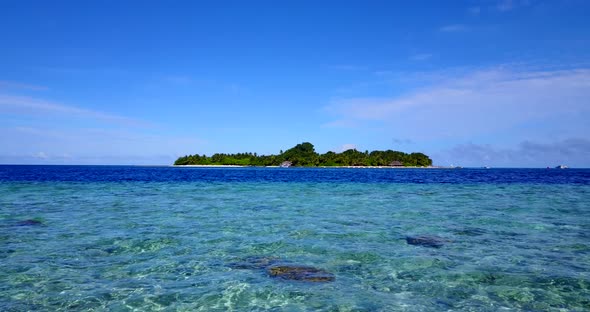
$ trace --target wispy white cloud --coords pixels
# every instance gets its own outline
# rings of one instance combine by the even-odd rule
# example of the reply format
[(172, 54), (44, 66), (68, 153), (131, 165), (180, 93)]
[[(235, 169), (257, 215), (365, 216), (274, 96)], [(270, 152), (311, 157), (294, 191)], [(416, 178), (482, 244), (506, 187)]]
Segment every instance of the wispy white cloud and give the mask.
[(169, 83), (174, 85), (187, 86), (195, 83), (195, 80), (190, 77), (191, 76), (181, 75), (167, 75), (169, 76), (164, 76), (162, 79), (164, 82)]
[(41, 152), (36, 153), (32, 155), (34, 158), (43, 159), (47, 159), (48, 157), (46, 153), (41, 151)]
[(374, 72), (374, 75), (379, 76), (388, 76), (394, 74), (394, 72), (390, 70), (378, 70)]
[(501, 0), (497, 5), (497, 9), (500, 11), (508, 11), (513, 9), (514, 7), (514, 2), (511, 0)]
[(9, 113), (23, 115), (28, 115), (41, 116), (50, 114), (68, 117), (86, 118), (95, 119), (105, 122), (117, 123), (121, 124), (137, 126), (149, 126), (147, 122), (135, 119), (99, 111), (81, 108), (75, 106), (58, 103), (28, 96), (4, 94), (0, 94), (0, 113)]
[(462, 32), (468, 30), (468, 27), (464, 25), (460, 24), (454, 24), (450, 25), (446, 25), (439, 28), (439, 31), (442, 32)]
[(196, 147), (205, 144), (201, 140), (171, 133), (163, 134), (164, 128), (147, 121), (96, 110), (84, 108), (26, 95), (13, 95), (0, 88), (0, 152), (0, 163), (43, 164), (171, 164), (177, 156), (186, 154)]
[(495, 7), (498, 11), (503, 12), (511, 11), (518, 8), (523, 7), (529, 6), (534, 3), (530, 0), (500, 0), (496, 5), (496, 7)]
[[(321, 125), (322, 128), (356, 128), (360, 124), (356, 121), (348, 118), (346, 119), (340, 119), (332, 121), (326, 123)], [(323, 109), (330, 112), (332, 109), (331, 107), (327, 107)]]
[(334, 65), (329, 65), (328, 68), (336, 70), (349, 71), (359, 71), (368, 70), (368, 68), (367, 66), (348, 64), (338, 64)]
[(473, 7), (472, 7), (468, 9), (468, 12), (472, 15), (476, 16), (480, 14), (481, 12), (481, 7), (477, 6)]
[(581, 122), (580, 118), (590, 115), (590, 106), (587, 101), (590, 96), (590, 69), (584, 69), (545, 71), (512, 71), (506, 68), (500, 67), (466, 73), (461, 76), (438, 80), (435, 84), (397, 97), (375, 98), (352, 98), (335, 100), (324, 109), (337, 118), (329, 124), (333, 126), (354, 126), (361, 127), (368, 122), (380, 122), (387, 125), (401, 135), (413, 139), (469, 138), (478, 135), (488, 134), (517, 127), (533, 127), (535, 122), (545, 124), (544, 129), (551, 129), (556, 133), (571, 135), (574, 131), (587, 130), (590, 134), (590, 125)]
[(239, 93), (249, 90), (246, 86), (235, 82), (217, 81), (213, 79), (198, 79), (189, 75), (177, 74), (169, 75), (158, 76), (147, 84), (146, 89), (151, 89), (149, 90), (166, 88), (167, 91), (171, 88), (189, 88), (193, 89), (197, 88), (202, 89), (216, 89), (224, 92)]
[(10, 153), (6, 154), (0, 154), (0, 164), (13, 164), (58, 165), (62, 164), (71, 165), (131, 165), (169, 165), (178, 157), (165, 154), (152, 155), (138, 154), (112, 155), (103, 155), (99, 154), (95, 155), (72, 156), (66, 153), (62, 154), (47, 154), (45, 158), (40, 158), (38, 154), (29, 154)]
[(34, 85), (30, 84), (26, 84), (12, 81), (0, 80), (0, 90), (18, 89), (22, 90), (35, 91), (44, 91), (49, 90), (49, 88), (44, 86)]
[(203, 145), (207, 142), (194, 138), (177, 135), (152, 134), (139, 131), (120, 129), (86, 128), (78, 128), (74, 131), (64, 128), (29, 126), (19, 126), (10, 128), (0, 128), (0, 139), (3, 143), (0, 147), (0, 163), (34, 163), (57, 164), (65, 163), (74, 164), (170, 164), (179, 156), (187, 154), (192, 151), (195, 147)]
[(419, 54), (411, 55), (410, 60), (415, 61), (425, 61), (430, 59), (431, 57), (432, 59), (432, 54), (427, 53), (423, 53)]
[(113, 77), (120, 76), (124, 76), (130, 74), (127, 70), (120, 68), (108, 67), (92, 68), (88, 67), (84, 68), (80, 67), (35, 67), (34, 70), (39, 71), (44, 73), (48, 73), (62, 75), (67, 75), (86, 76), (90, 75), (95, 76), (109, 76)]
[(225, 85), (225, 90), (232, 93), (238, 93), (243, 92), (248, 90), (248, 88), (236, 83), (231, 84)]
[(590, 159), (590, 140), (583, 138), (567, 138), (567, 139), (542, 143), (528, 140), (523, 141), (514, 147), (506, 148), (498, 147), (488, 144), (478, 144), (470, 143), (457, 145), (434, 156), (439, 162), (442, 165), (484, 166), (485, 165), (499, 167), (529, 166), (534, 167), (552, 167), (561, 164), (572, 166), (583, 167), (588, 165), (588, 159)]
[(392, 143), (396, 145), (400, 145), (413, 144), (413, 141), (409, 139), (399, 138), (393, 138), (392, 141)]
[(187, 138), (183, 136), (179, 136), (172, 139), (167, 136), (134, 131), (127, 129), (116, 129), (94, 128), (84, 127), (86, 128), (79, 128), (74, 132), (64, 129), (60, 129), (36, 127), (27, 127), (20, 126), (9, 129), (26, 136), (27, 135), (41, 139), (45, 139), (58, 138), (65, 141), (87, 140), (93, 142), (102, 142), (110, 144), (120, 143), (122, 146), (131, 142), (152, 142), (163, 143), (167, 141), (174, 145), (175, 143), (196, 144), (204, 143), (204, 141), (193, 138)]

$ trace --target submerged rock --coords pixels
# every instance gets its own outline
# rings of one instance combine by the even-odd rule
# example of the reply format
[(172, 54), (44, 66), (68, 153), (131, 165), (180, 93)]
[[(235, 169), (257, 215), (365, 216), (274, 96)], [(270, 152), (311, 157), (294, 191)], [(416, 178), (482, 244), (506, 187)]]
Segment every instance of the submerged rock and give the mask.
[(247, 257), (237, 262), (230, 263), (229, 266), (234, 269), (250, 269), (254, 270), (261, 269), (265, 269), (270, 266), (275, 264), (279, 261), (279, 257), (257, 256), (250, 256), (252, 257)]
[(36, 226), (43, 225), (43, 223), (41, 221), (33, 219), (30, 219), (26, 220), (20, 221), (15, 224), (18, 226)]
[(422, 235), (424, 236), (410, 236), (406, 237), (406, 242), (411, 245), (414, 245), (435, 248), (439, 248), (443, 246), (448, 241), (442, 238), (434, 236), (428, 236)]
[(482, 229), (476, 228), (462, 228), (464, 229), (459, 229), (454, 231), (454, 232), (456, 235), (468, 236), (480, 236), (486, 234), (486, 231)]
[(335, 280), (335, 276), (333, 274), (321, 269), (306, 266), (286, 265), (281, 265), (277, 266), (272, 266), (267, 269), (268, 274), (272, 277), (279, 278), (287, 280), (292, 280), (312, 282), (330, 282)]
[(229, 267), (236, 269), (244, 269), (265, 271), (270, 277), (287, 280), (291, 280), (313, 282), (330, 282), (335, 280), (334, 275), (324, 270), (313, 267), (289, 264), (284, 263), (280, 258), (269, 256), (251, 256), (229, 264)]

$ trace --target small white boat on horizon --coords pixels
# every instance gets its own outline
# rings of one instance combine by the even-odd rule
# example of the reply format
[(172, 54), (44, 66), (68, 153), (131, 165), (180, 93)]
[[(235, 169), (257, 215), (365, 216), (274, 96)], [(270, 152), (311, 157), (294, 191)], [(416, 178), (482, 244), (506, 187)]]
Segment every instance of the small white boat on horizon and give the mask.
[(290, 161), (285, 161), (281, 163), (280, 166), (282, 168), (288, 168), (292, 166), (292, 162)]

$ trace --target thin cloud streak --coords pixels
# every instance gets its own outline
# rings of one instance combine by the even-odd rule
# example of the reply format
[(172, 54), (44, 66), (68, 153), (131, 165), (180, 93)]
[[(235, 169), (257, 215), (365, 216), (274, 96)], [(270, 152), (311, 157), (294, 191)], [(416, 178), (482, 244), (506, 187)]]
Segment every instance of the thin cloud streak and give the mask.
[(509, 167), (551, 167), (563, 164), (574, 167), (584, 167), (588, 165), (587, 160), (590, 159), (590, 140), (583, 138), (569, 138), (563, 140), (543, 143), (527, 140), (520, 142), (517, 146), (510, 148), (503, 148), (495, 147), (489, 144), (478, 144), (470, 143), (457, 145), (435, 156), (441, 165), (448, 165), (452, 164), (475, 167), (480, 166)]
[[(128, 164), (171, 164), (177, 157), (188, 154), (193, 148), (206, 144), (206, 142), (198, 139), (183, 136), (147, 134), (142, 132), (123, 130), (112, 130), (97, 128), (79, 128), (74, 130), (36, 127), (20, 127), (0, 128), (0, 141), (5, 142), (0, 148), (0, 163), (23, 164), (27, 163), (36, 164)], [(14, 141), (10, 138), (20, 138)]]
[(53, 102), (27, 96), (0, 94), (0, 113), (11, 113), (15, 114), (35, 116), (47, 114), (54, 114), (68, 117), (87, 118), (99, 120), (105, 122), (116, 123), (131, 126), (151, 126), (147, 122), (135, 119), (77, 107)]
[[(521, 142), (536, 142), (521, 144), (519, 148), (530, 152), (537, 144), (553, 144), (550, 142), (563, 142), (559, 146), (560, 150), (567, 150), (566, 144), (574, 144), (581, 134), (590, 133), (590, 106), (588, 102), (590, 95), (590, 69), (557, 70), (551, 71), (513, 71), (504, 66), (483, 70), (479, 70), (435, 80), (434, 84), (400, 96), (380, 98), (351, 98), (334, 100), (323, 109), (335, 118), (324, 125), (334, 128), (349, 129), (363, 129), (378, 124), (382, 126), (384, 133), (392, 133), (417, 143), (431, 142), (437, 145), (438, 149), (431, 148), (429, 152), (438, 164), (459, 164), (448, 154), (439, 152), (450, 144), (493, 141), (493, 146), (467, 145), (457, 149), (456, 157), (465, 151), (464, 165), (486, 165), (486, 160), (478, 150), (485, 149), (497, 163), (487, 163), (494, 166), (528, 165), (543, 166), (566, 158), (543, 151), (535, 155), (536, 159), (519, 160), (515, 157), (498, 157), (498, 146), (512, 146)], [(578, 158), (569, 158), (571, 162), (583, 167), (583, 162)], [(503, 152), (502, 155), (517, 155)], [(580, 139), (588, 139), (585, 134)], [(586, 166), (590, 165), (588, 161), (586, 156)]]
[(360, 123), (371, 121), (381, 121), (411, 128), (421, 125), (418, 133), (427, 136), (461, 136), (498, 130), (529, 121), (561, 118), (566, 120), (568, 116), (590, 113), (590, 108), (586, 101), (590, 96), (590, 70), (586, 69), (546, 72), (514, 72), (504, 69), (492, 69), (470, 73), (460, 78), (450, 78), (436, 85), (402, 96), (391, 98), (354, 98), (337, 100), (325, 108), (326, 112), (338, 116), (336, 120), (328, 123), (333, 126)]
[(477, 6), (476, 7), (472, 7), (468, 9), (468, 11), (471, 15), (478, 16), (481, 12), (481, 8)]
[(424, 53), (420, 54), (412, 55), (410, 58), (410, 60), (415, 61), (425, 61), (430, 59), (431, 57), (432, 59), (432, 54), (427, 53)]
[(518, 8), (529, 6), (533, 4), (531, 0), (502, 0), (497, 3), (496, 8), (498, 11), (502, 12), (506, 12), (514, 10)]
[(460, 32), (468, 30), (467, 26), (459, 24), (454, 24), (452, 25), (447, 25), (440, 28), (439, 29), (440, 32)]
[(13, 89), (17, 89), (35, 91), (46, 91), (50, 89), (48, 87), (22, 83), (11, 81), (0, 80), (0, 90)]
[(347, 71), (361, 71), (368, 70), (368, 67), (366, 66), (355, 65), (349, 64), (338, 64), (336, 65), (329, 65), (328, 67), (329, 69)]
[(512, 0), (501, 0), (497, 5), (497, 9), (500, 11), (509, 11), (513, 9), (514, 8), (514, 4)]

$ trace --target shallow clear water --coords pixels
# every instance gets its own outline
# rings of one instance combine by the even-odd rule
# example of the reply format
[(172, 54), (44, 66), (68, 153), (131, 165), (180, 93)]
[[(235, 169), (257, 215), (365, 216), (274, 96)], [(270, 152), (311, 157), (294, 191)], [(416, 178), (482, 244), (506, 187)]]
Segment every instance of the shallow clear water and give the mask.
[[(590, 170), (557, 170), (493, 169), (489, 170), (323, 169), (207, 169), (197, 168), (0, 166), (0, 311), (61, 310), (312, 311), (443, 311), (552, 310), (582, 311), (590, 309)], [(312, 266), (334, 274), (334, 282), (316, 283), (272, 278), (264, 269), (243, 269), (231, 264), (255, 257), (277, 258), (282, 263)], [(407, 244), (406, 236), (433, 235), (445, 243), (440, 249)]]

